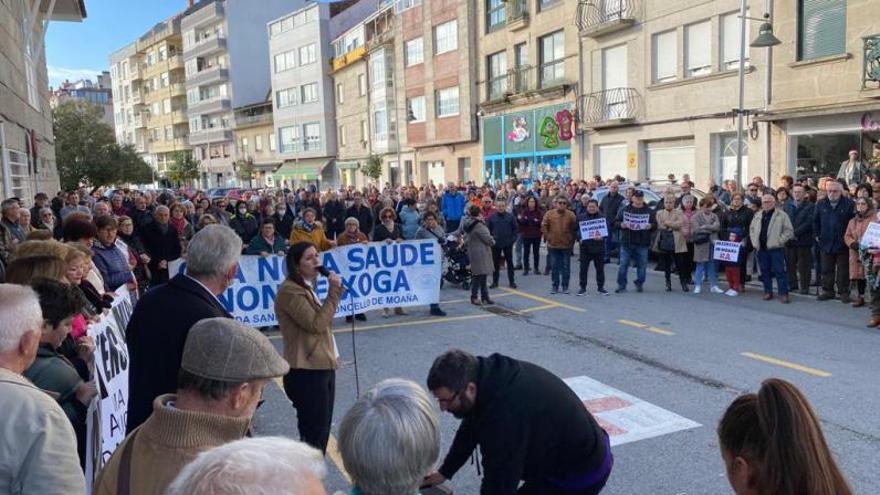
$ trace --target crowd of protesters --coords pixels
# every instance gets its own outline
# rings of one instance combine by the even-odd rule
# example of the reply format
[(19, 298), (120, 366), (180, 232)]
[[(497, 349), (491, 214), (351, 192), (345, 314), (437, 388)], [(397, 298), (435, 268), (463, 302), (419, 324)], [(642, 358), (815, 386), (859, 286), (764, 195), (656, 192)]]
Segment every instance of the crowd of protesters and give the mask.
[[(87, 326), (107, 311), (116, 291), (125, 286), (137, 299), (127, 332), (130, 361), (128, 436), (96, 478), (95, 493), (272, 493), (323, 494), (322, 478), (334, 403), (338, 351), (330, 325), (343, 285), (331, 275), (330, 296), (322, 303), (313, 291), (321, 251), (352, 243), (455, 237), (466, 246), (474, 279), (471, 303), (492, 304), (489, 290), (499, 285), (503, 268), (509, 287), (516, 288), (515, 276), (548, 276), (551, 293), (570, 293), (571, 259), (579, 247), (579, 295), (585, 294), (592, 264), (598, 293), (606, 296), (604, 270), (612, 255), (619, 259), (616, 293), (627, 292), (630, 265), (636, 266), (635, 290), (644, 291), (649, 253), (655, 251), (669, 291), (675, 273), (683, 290), (699, 293), (706, 278), (710, 292), (738, 296), (751, 276), (760, 273), (766, 299), (773, 298), (773, 282), (783, 303), (792, 289), (806, 294), (815, 282), (821, 285), (820, 301), (835, 298), (862, 307), (870, 297), (873, 327), (880, 324), (879, 252), (859, 242), (875, 218), (872, 186), (828, 178), (815, 183), (782, 178), (779, 190), (768, 189), (757, 177), (741, 192), (728, 182), (698, 198), (686, 176), (673, 188), (660, 190), (661, 205), (647, 205), (644, 185), (627, 184), (617, 179), (485, 186), (453, 185), (334, 191), (264, 191), (239, 199), (122, 190), (106, 197), (99, 191), (36, 196), (30, 211), (17, 198), (0, 202), (0, 255), (5, 283), (0, 286), (0, 419), (0, 493), (84, 493), (86, 410), (96, 394), (93, 341), (86, 334)], [(408, 495), (451, 478), (478, 446), (484, 457), (483, 493), (596, 494), (603, 489), (614, 462), (607, 435), (560, 379), (536, 365), (498, 355), (479, 357), (455, 349), (438, 357), (427, 378), (427, 389), (399, 378), (383, 381), (355, 402), (340, 424), (339, 448), (355, 494)], [(758, 393), (739, 397), (722, 417), (718, 432), (729, 480), (737, 493), (844, 495), (852, 493), (828, 449), (815, 414), (797, 389), (781, 380), (769, 380)], [(285, 255), (289, 272), (275, 303), (285, 349), (280, 354), (261, 332), (236, 323), (216, 298), (234, 281), (240, 254)], [(276, 438), (245, 439), (265, 385), (279, 377), (297, 412), (302, 443)], [(439, 426), (427, 393), (433, 394), (441, 408), (462, 420), (462, 426), (439, 468)], [(710, 245), (720, 239), (740, 243), (737, 262), (716, 262)], [(609, 236), (580, 239), (579, 222), (605, 218)], [(507, 433), (524, 424), (534, 435), (517, 439)], [(171, 264), (182, 257), (188, 262), (184, 273), (170, 273)], [(720, 289), (719, 270), (726, 275), (728, 291)]]

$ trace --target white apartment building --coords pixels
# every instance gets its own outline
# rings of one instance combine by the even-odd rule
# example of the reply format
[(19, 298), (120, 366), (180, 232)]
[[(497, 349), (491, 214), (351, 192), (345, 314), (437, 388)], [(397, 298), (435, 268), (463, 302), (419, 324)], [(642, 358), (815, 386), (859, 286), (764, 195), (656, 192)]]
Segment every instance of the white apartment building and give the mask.
[(257, 9), (248, 0), (204, 0), (187, 9), (181, 22), (189, 125), (189, 142), (197, 159), (202, 163), (202, 186), (234, 186), (237, 182), (234, 168), (235, 152), (233, 109), (265, 101), (271, 87), (269, 47), (266, 23), (303, 4), (305, 0), (261, 0)]

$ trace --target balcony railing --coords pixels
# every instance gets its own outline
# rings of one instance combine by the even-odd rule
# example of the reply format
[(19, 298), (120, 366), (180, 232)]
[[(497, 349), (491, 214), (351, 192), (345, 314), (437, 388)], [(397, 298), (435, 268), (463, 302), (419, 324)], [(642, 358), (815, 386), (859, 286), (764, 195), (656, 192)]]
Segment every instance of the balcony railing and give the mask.
[(508, 89), (510, 83), (508, 74), (503, 74), (503, 75), (491, 78), (487, 84), (487, 97), (488, 101), (495, 101), (503, 98), (509, 94)]
[(558, 86), (566, 83), (564, 67), (565, 61), (564, 59), (545, 63), (540, 66), (539, 81), (539, 88), (548, 88)]
[(508, 74), (508, 87), (512, 93), (517, 94), (524, 93), (533, 89), (535, 87), (531, 82), (530, 75), (533, 71), (531, 66), (520, 66), (510, 70)]
[(632, 26), (635, 22), (641, 6), (642, 0), (579, 0), (575, 21), (582, 36), (596, 37)]
[(874, 35), (863, 37), (864, 47), (863, 74), (862, 89), (880, 89), (880, 33)]
[(245, 116), (239, 115), (235, 115), (235, 125), (237, 128), (269, 124), (270, 126), (273, 122), (273, 115), (270, 111), (262, 114)]
[(507, 25), (512, 30), (517, 30), (527, 27), (529, 23), (529, 15), (528, 0), (509, 0), (507, 7)]
[(602, 91), (579, 96), (577, 104), (579, 119), (583, 128), (593, 128), (610, 127), (630, 123), (639, 118), (642, 110), (642, 97), (635, 88), (614, 88)]
[(394, 37), (393, 29), (389, 29), (385, 31), (374, 36), (374, 37), (367, 41), (366, 46), (366, 51), (372, 51), (373, 49), (385, 44), (392, 42)]

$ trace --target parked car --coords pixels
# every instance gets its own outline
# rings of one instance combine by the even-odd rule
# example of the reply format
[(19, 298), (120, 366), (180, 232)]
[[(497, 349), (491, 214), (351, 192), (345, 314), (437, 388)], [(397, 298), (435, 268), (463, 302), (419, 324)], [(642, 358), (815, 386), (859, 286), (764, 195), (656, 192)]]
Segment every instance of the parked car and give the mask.
[[(652, 209), (656, 209), (662, 200), (661, 196), (651, 189), (641, 186), (621, 185), (619, 190), (622, 195), (626, 189), (630, 187), (634, 187), (638, 190), (643, 191), (646, 204)], [(602, 187), (593, 191), (593, 198), (597, 200), (601, 204), (602, 199), (608, 194), (608, 187)]]

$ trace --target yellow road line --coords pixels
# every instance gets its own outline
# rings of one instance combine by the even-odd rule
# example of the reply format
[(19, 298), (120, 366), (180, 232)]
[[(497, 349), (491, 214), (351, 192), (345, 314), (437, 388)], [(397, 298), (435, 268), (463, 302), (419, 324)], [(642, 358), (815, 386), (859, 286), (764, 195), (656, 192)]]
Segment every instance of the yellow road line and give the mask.
[(520, 310), (520, 313), (523, 313), (532, 312), (550, 309), (561, 307), (559, 304), (547, 304), (549, 305), (539, 306), (533, 307)]
[(814, 376), (826, 378), (833, 375), (829, 372), (801, 365), (787, 361), (763, 355), (750, 352), (744, 352), (740, 355), (753, 359), (767, 363), (776, 365), (803, 372)]
[[(441, 300), (439, 304), (452, 304), (466, 302), (470, 302), (470, 298), (460, 298), (462, 299)], [(514, 295), (513, 293), (509, 292), (504, 292), (492, 295), (492, 298), (497, 298), (508, 297)]]
[[(335, 436), (331, 433), (328, 440), (327, 451), (327, 455), (337, 468), (342, 476), (345, 478), (348, 483), (351, 483), (351, 478), (345, 469), (341, 456), (338, 449), (338, 444)], [(284, 393), (283, 381), (281, 377), (275, 377), (273, 380), (279, 389)]]
[(580, 308), (555, 301), (542, 297), (525, 292), (514, 289), (508, 289), (508, 292), (513, 294), (547, 304), (556, 306), (579, 312), (586, 312), (585, 308)]
[(649, 332), (655, 333), (660, 335), (669, 336), (675, 335), (673, 332), (663, 329), (645, 324), (629, 320), (622, 319), (617, 322), (629, 326), (645, 330)]

